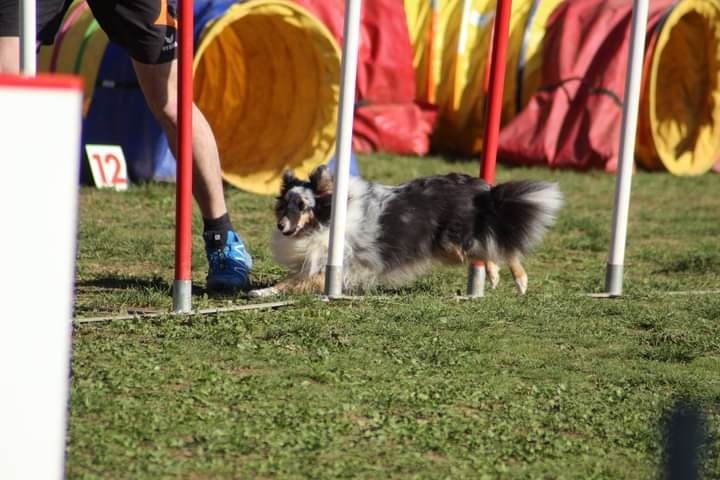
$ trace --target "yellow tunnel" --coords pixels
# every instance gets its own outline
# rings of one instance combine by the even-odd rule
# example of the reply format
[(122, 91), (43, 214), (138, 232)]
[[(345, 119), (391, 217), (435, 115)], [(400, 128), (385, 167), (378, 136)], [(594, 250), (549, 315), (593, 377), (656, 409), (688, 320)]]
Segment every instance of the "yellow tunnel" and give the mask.
[(649, 68), (645, 69), (644, 87), (641, 100), (638, 133), (637, 159), (643, 166), (653, 169), (666, 169), (676, 175), (697, 175), (709, 171), (717, 160), (720, 153), (720, 9), (716, 2), (708, 0), (684, 0), (675, 4), (660, 29), (648, 55)]
[[(713, 0), (679, 0), (654, 35), (647, 52), (640, 108), (636, 154), (638, 162), (647, 168), (665, 169), (676, 175), (697, 175), (708, 171), (720, 159), (720, 3)], [(441, 0), (434, 32), (429, 31), (431, 13), (429, 0), (404, 0), (414, 57), (419, 100), (428, 101), (430, 91), (435, 99), (439, 114), (433, 145), (437, 151), (468, 155), (480, 153), (484, 128), (485, 79), (496, 0)], [(512, 119), (540, 87), (544, 41), (547, 21), (562, 0), (519, 0), (512, 3), (503, 103), (503, 123)], [(432, 68), (428, 69), (429, 51), (433, 51)]]
[[(416, 73), (418, 100), (429, 101), (428, 92), (433, 92), (439, 114), (433, 144), (437, 150), (461, 154), (477, 154), (481, 151), (484, 125), (485, 87), (496, 0), (455, 0), (441, 1), (436, 24), (432, 37), (428, 33), (432, 13), (427, 0), (405, 0), (408, 25), (414, 52), (413, 63)], [(540, 85), (542, 50), (546, 21), (561, 0), (523, 0), (512, 2), (509, 39), (503, 97), (503, 121), (509, 121), (516, 113), (516, 95), (520, 95), (523, 107)], [(522, 66), (522, 85), (518, 85), (518, 66)], [(429, 51), (433, 51), (433, 59), (429, 59)], [(432, 61), (432, 68), (428, 69), (428, 60)]]
[(304, 9), (290, 2), (279, 0), (258, 0), (232, 5), (221, 18), (207, 26), (195, 54), (194, 95), (199, 108), (204, 112), (216, 135), (225, 180), (231, 184), (249, 191), (264, 194), (272, 194), (278, 192), (283, 170), (290, 167), (300, 176), (306, 175), (315, 167), (328, 161), (334, 152), (340, 77), (340, 53), (336, 42), (326, 28)]

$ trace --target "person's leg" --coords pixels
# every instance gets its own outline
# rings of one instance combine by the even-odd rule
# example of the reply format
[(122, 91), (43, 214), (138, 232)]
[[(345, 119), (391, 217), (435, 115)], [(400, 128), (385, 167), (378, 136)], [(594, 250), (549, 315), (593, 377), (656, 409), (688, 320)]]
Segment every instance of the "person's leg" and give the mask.
[[(124, 48), (132, 59), (137, 78), (149, 108), (165, 132), (172, 151), (176, 153), (177, 139), (177, 90), (176, 31), (175, 0), (86, 0), (99, 24), (111, 40)], [(207, 284), (210, 289), (242, 288), (247, 285), (249, 272), (252, 266), (252, 260), (242, 240), (233, 228), (226, 207), (218, 151), (214, 135), (207, 121), (197, 107), (193, 105), (193, 194), (203, 217), (203, 234), (209, 266)]]
[(19, 3), (17, 0), (0, 0), (0, 73), (5, 74), (18, 74), (19, 72)]
[(19, 38), (15, 36), (4, 36), (0, 38), (0, 73), (5, 74), (19, 74)]
[[(218, 151), (214, 136), (208, 122), (198, 108), (193, 104), (192, 132), (193, 138), (193, 193), (203, 217), (207, 219), (215, 219), (227, 213), (223, 188)], [(177, 148), (177, 60), (157, 65), (145, 64), (132, 60), (139, 83), (151, 111), (158, 120), (167, 136), (170, 147), (175, 155)]]
[[(204, 237), (209, 265), (209, 271), (207, 279), (208, 287), (214, 289), (240, 288), (246, 286), (252, 260), (241, 239), (233, 229), (226, 207), (218, 151), (214, 135), (209, 124), (199, 109), (193, 104), (192, 132), (193, 148), (193, 193), (202, 214), (204, 223)], [(156, 64), (148, 64), (133, 60), (138, 81), (151, 111), (159, 122), (166, 134), (173, 153), (177, 151), (177, 60)]]

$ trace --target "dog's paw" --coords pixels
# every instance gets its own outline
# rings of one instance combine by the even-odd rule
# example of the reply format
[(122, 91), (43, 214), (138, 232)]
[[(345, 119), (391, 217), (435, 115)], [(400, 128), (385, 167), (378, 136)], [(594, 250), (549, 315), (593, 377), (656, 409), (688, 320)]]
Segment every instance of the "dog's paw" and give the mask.
[(276, 295), (279, 293), (277, 289), (273, 287), (269, 287), (265, 288), (252, 290), (247, 293), (250, 298), (264, 298)]
[(499, 267), (495, 262), (488, 261), (485, 265), (487, 276), (491, 286), (494, 290), (498, 286), (499, 282)]
[(516, 277), (515, 280), (516, 286), (520, 295), (524, 295), (526, 293), (528, 284), (528, 278), (526, 274)]

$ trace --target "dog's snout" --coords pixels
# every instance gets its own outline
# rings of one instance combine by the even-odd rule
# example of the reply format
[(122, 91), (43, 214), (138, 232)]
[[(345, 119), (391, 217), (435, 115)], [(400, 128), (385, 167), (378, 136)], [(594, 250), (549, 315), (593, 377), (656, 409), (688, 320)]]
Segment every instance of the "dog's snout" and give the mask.
[(277, 226), (278, 230), (280, 231), (284, 234), (286, 234), (290, 231), (292, 226), (290, 221), (287, 217), (283, 217), (278, 221)]

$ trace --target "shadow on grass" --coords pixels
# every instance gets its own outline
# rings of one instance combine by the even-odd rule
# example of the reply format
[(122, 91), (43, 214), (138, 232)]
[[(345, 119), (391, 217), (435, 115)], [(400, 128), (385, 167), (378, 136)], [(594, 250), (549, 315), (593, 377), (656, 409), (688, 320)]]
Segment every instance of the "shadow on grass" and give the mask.
[[(96, 289), (111, 291), (135, 291), (154, 292), (169, 296), (172, 296), (172, 283), (159, 276), (147, 277), (136, 277), (121, 275), (105, 275), (94, 278), (76, 281), (76, 289), (83, 290)], [(246, 290), (208, 290), (206, 286), (193, 283), (192, 288), (192, 296), (201, 296), (206, 295), (210, 298), (217, 299), (232, 299), (240, 297), (246, 297), (249, 290), (269, 287), (277, 282), (265, 281), (261, 282), (253, 282)]]
[(76, 281), (76, 287), (81, 288), (96, 288), (108, 290), (152, 290), (170, 292), (172, 287), (163, 278), (155, 276), (150, 278), (144, 277), (133, 277), (118, 275), (107, 275), (91, 279)]

